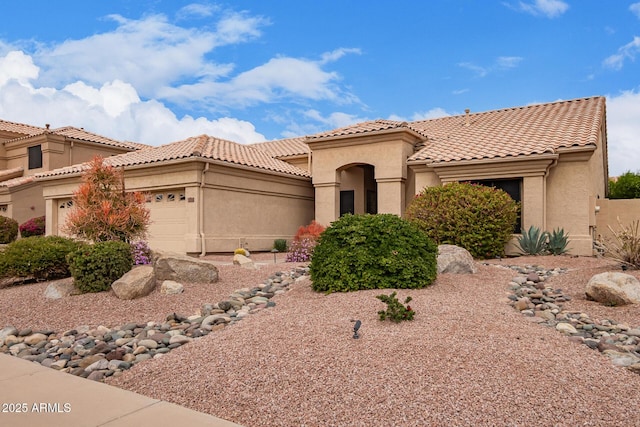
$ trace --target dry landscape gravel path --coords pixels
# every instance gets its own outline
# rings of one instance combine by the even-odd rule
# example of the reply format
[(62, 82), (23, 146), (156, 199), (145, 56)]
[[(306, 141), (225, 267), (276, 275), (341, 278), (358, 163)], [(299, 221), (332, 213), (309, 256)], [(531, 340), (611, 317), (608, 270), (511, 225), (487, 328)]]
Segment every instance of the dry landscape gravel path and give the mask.
[[(273, 298), (277, 306), (257, 313), (234, 325), (185, 345), (160, 358), (138, 364), (118, 378), (107, 379), (109, 384), (220, 417), (247, 426), (510, 426), (533, 425), (556, 426), (638, 426), (640, 402), (640, 375), (612, 365), (607, 357), (583, 345), (575, 344), (553, 329), (533, 323), (508, 305), (508, 281), (516, 274), (500, 264), (537, 265), (569, 268), (569, 272), (550, 281), (573, 298), (564, 308), (588, 312), (592, 318), (611, 318), (637, 328), (640, 324), (640, 307), (602, 307), (583, 298), (584, 286), (591, 275), (616, 268), (615, 263), (591, 258), (551, 257), (523, 258), (478, 263), (477, 275), (440, 275), (433, 286), (421, 290), (399, 291), (399, 299), (411, 294), (416, 320), (399, 324), (378, 321), (376, 312), (385, 307), (374, 297), (386, 290), (325, 295), (312, 292), (309, 281), (296, 282), (288, 293)], [(254, 285), (276, 270), (289, 269), (289, 264), (277, 264), (252, 271), (226, 265), (220, 266), (221, 282), (213, 289), (187, 285), (184, 293), (171, 300), (157, 293), (133, 302), (113, 301), (110, 293), (79, 297), (72, 303), (51, 304), (38, 298), (44, 288), (39, 284), (0, 290), (0, 325), (31, 326), (69, 328), (82, 324), (117, 324), (125, 321), (158, 320), (174, 309), (192, 315), (202, 302), (218, 301), (236, 289)], [(361, 339), (351, 338), (354, 319), (362, 320)], [(17, 308), (9, 302), (30, 296), (31, 300)]]

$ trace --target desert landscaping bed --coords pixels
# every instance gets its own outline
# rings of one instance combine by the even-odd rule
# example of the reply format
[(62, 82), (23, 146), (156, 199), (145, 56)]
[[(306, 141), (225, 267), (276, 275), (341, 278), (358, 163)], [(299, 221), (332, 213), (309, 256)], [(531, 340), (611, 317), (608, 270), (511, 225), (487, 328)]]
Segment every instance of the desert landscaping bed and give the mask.
[[(549, 268), (561, 267), (569, 270), (548, 282), (572, 298), (564, 304), (564, 309), (588, 313), (592, 319), (609, 319), (637, 328), (640, 324), (640, 306), (608, 307), (585, 300), (584, 287), (591, 275), (619, 268), (607, 259), (560, 257), (526, 257), (479, 262), (477, 275), (442, 274), (429, 289), (398, 291), (401, 299), (410, 294), (416, 320), (397, 324), (379, 321), (376, 312), (384, 307), (374, 296), (391, 291), (377, 290), (325, 295), (312, 292), (308, 279), (294, 283), (286, 294), (273, 297), (276, 306), (248, 316), (243, 321), (197, 339), (160, 357), (140, 363), (116, 378), (107, 378), (106, 383), (204, 412), (248, 426), (513, 425), (583, 425), (636, 426), (640, 401), (640, 375), (613, 365), (606, 356), (574, 342), (552, 328), (533, 323), (509, 305), (509, 280), (516, 274), (504, 265), (539, 265)], [(161, 295), (157, 290), (140, 300), (120, 301), (110, 293), (76, 296), (55, 301), (44, 300), (45, 283), (25, 285), (0, 289), (0, 325), (64, 330), (83, 325), (116, 325), (132, 321), (161, 321), (172, 311), (185, 315), (195, 314), (204, 302), (217, 302), (237, 289), (253, 286), (277, 271), (290, 270), (292, 264), (272, 264), (271, 254), (257, 254), (264, 263), (259, 270), (247, 270), (231, 265), (220, 265), (220, 282), (206, 286), (185, 284), (185, 292), (178, 295)], [(362, 320), (361, 339), (353, 339), (353, 320)]]

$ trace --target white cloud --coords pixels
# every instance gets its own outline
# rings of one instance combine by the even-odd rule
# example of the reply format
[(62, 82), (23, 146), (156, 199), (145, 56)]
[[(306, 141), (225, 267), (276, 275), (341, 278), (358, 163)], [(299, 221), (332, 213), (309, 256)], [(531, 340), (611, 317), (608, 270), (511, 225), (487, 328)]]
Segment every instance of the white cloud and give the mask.
[(333, 129), (348, 126), (357, 123), (369, 120), (368, 118), (342, 112), (333, 112), (325, 116), (320, 111), (313, 109), (303, 111), (299, 111), (295, 112), (295, 119), (288, 117), (273, 117), (273, 120), (285, 124), (286, 128), (283, 132), (281, 136), (286, 138), (304, 135), (309, 135), (325, 131), (328, 129)]
[(506, 70), (510, 69), (515, 68), (522, 62), (523, 58), (518, 56), (500, 56), (489, 66), (480, 66), (476, 64), (469, 62), (463, 62), (456, 64), (460, 67), (468, 69), (475, 73), (477, 77), (485, 77), (489, 74), (496, 71), (501, 70)]
[(507, 69), (508, 68), (514, 68), (518, 66), (523, 59), (522, 57), (514, 56), (502, 56), (497, 58), (496, 62), (496, 66), (499, 68)]
[(448, 116), (453, 115), (440, 107), (436, 107), (429, 110), (425, 111), (414, 112), (410, 118), (393, 114), (388, 117), (389, 120), (399, 121), (401, 122), (418, 121), (439, 118)]
[(39, 71), (38, 67), (34, 65), (32, 58), (20, 51), (10, 51), (4, 58), (0, 57), (0, 87), (7, 83), (9, 80), (13, 79), (20, 83), (24, 83), (30, 80), (38, 77)]
[(607, 97), (607, 122), (608, 144), (609, 170), (610, 176), (617, 176), (627, 171), (635, 172), (640, 170), (640, 91), (629, 90), (616, 95)]
[(629, 10), (639, 18), (640, 18), (640, 2), (636, 2), (638, 3), (634, 3), (629, 6)]
[(53, 128), (71, 125), (116, 139), (146, 143), (152, 145), (160, 145), (204, 133), (242, 143), (261, 141), (265, 139), (250, 122), (225, 117), (212, 120), (203, 117), (195, 118), (188, 116), (179, 118), (166, 106), (157, 100), (141, 101), (135, 89), (129, 84), (116, 80), (94, 87), (84, 82), (76, 82), (61, 89), (34, 85), (33, 81), (39, 72), (37, 66), (28, 69), (28, 74), (20, 67), (25, 64), (33, 64), (29, 57), (22, 53), (18, 55), (14, 53), (0, 58), (0, 68), (6, 77), (0, 81), (0, 117), (6, 120), (41, 126), (49, 122)]
[(212, 16), (215, 12), (219, 10), (219, 7), (211, 5), (193, 3), (188, 5), (181, 8), (177, 13), (177, 18), (180, 19), (199, 18), (197, 17), (203, 18)]
[(184, 103), (199, 99), (205, 105), (212, 107), (218, 106), (231, 107), (244, 107), (286, 99), (328, 100), (339, 103), (351, 103), (358, 102), (358, 98), (348, 92), (343, 91), (336, 83), (341, 79), (337, 73), (324, 70), (321, 66), (324, 61), (316, 61), (287, 57), (272, 58), (266, 63), (241, 73), (225, 82), (211, 81), (205, 81), (173, 87), (166, 87), (159, 91), (159, 97), (178, 103)]
[(640, 53), (640, 37), (635, 36), (632, 41), (623, 46), (619, 48), (617, 53), (610, 56), (606, 58), (603, 62), (604, 66), (615, 70), (619, 70), (623, 67), (625, 60), (629, 59), (634, 62), (636, 55)]
[(488, 70), (484, 67), (479, 66), (469, 62), (462, 62), (457, 64), (459, 66), (470, 70), (475, 73), (478, 77), (484, 77), (488, 74)]
[(536, 16), (544, 16), (548, 18), (554, 18), (559, 16), (566, 12), (569, 8), (569, 6), (566, 2), (559, 0), (536, 0), (532, 3), (528, 3), (520, 1), (515, 9)]
[(252, 40), (260, 35), (260, 27), (266, 22), (262, 18), (237, 13), (226, 15), (219, 20), (215, 31), (184, 28), (169, 23), (164, 15), (152, 15), (139, 20), (126, 19), (118, 15), (109, 16), (119, 25), (113, 31), (94, 35), (80, 40), (68, 40), (51, 48), (42, 48), (35, 55), (36, 62), (41, 66), (43, 83), (52, 85), (69, 83), (79, 80), (94, 85), (100, 85), (107, 81), (121, 80), (133, 85), (143, 97), (152, 98), (157, 97), (156, 90), (184, 79), (213, 79), (228, 74), (234, 67), (229, 64), (217, 64), (206, 59), (206, 55), (219, 46)]

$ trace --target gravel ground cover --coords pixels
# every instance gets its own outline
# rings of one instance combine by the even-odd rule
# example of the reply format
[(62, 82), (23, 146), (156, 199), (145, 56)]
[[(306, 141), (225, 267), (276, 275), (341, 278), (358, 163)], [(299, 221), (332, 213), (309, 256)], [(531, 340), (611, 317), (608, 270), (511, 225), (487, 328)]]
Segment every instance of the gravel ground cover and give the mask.
[[(640, 326), (640, 306), (605, 307), (584, 299), (584, 287), (591, 275), (619, 268), (606, 259), (562, 257), (527, 257), (479, 262), (477, 275), (440, 275), (432, 287), (420, 290), (400, 290), (398, 297), (413, 296), (414, 321), (397, 324), (378, 321), (377, 311), (385, 307), (375, 296), (392, 290), (377, 290), (325, 295), (312, 292), (308, 279), (295, 283), (286, 294), (273, 297), (276, 307), (260, 311), (227, 328), (198, 339), (163, 356), (139, 364), (117, 378), (108, 378), (109, 384), (221, 417), (245, 426), (448, 426), (479, 425), (636, 426), (640, 404), (640, 375), (612, 365), (606, 356), (572, 341), (553, 329), (533, 323), (508, 305), (508, 281), (516, 274), (503, 265), (540, 265), (548, 268), (565, 267), (570, 271), (549, 281), (572, 298), (563, 308), (586, 312), (594, 319), (610, 319), (636, 327)], [(273, 264), (272, 254), (254, 254), (255, 258), (266, 263), (257, 270), (245, 270), (232, 265), (220, 265), (220, 282), (214, 286), (186, 285), (184, 294), (165, 296), (157, 291), (141, 300), (121, 301), (110, 293), (76, 296), (64, 301), (45, 301), (42, 295), (47, 284), (25, 285), (0, 289), (0, 326), (66, 329), (85, 324), (110, 326), (130, 321), (162, 320), (168, 313), (194, 314), (203, 302), (216, 302), (237, 289), (256, 284), (274, 272), (290, 268), (290, 264)], [(360, 339), (353, 339), (353, 320), (361, 320)], [(231, 257), (212, 258), (222, 262)]]

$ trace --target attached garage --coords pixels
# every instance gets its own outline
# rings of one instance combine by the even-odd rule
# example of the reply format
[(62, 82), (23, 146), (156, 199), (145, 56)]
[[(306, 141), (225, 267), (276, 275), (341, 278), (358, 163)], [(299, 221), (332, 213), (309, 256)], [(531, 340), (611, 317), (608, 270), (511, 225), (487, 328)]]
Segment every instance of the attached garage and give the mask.
[(151, 224), (149, 228), (148, 237), (149, 241), (153, 241), (156, 249), (183, 253), (186, 252), (185, 236), (187, 235), (187, 215), (185, 191), (183, 187), (182, 189), (169, 189), (165, 191), (157, 191), (148, 193), (147, 200), (147, 206), (150, 210)]

